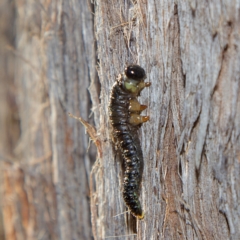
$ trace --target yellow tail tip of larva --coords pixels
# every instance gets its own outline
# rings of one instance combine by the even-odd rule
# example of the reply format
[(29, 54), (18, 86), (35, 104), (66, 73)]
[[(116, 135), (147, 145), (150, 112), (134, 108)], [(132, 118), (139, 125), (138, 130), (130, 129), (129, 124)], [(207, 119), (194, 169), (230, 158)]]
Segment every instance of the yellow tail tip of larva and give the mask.
[(144, 219), (144, 213), (142, 213), (141, 215), (135, 216), (140, 220)]

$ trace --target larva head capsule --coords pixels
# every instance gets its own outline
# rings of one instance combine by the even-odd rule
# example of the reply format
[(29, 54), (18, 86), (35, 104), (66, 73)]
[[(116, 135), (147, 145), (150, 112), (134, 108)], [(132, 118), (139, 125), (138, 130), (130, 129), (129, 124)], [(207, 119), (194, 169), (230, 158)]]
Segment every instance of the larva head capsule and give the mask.
[(138, 65), (129, 65), (129, 66), (125, 68), (125, 74), (127, 78), (139, 81), (144, 80), (146, 77), (145, 70), (141, 67)]
[(126, 91), (130, 92), (135, 95), (139, 95), (141, 91), (146, 85), (144, 82), (145, 78), (146, 80), (146, 75), (144, 69), (138, 65), (129, 65), (129, 66), (125, 68), (123, 80), (123, 85)]

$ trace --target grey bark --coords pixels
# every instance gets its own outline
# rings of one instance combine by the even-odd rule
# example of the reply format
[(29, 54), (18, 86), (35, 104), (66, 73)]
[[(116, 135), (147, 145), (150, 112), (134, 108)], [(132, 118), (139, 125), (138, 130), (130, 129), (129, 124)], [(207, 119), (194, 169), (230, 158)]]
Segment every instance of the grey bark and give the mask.
[[(12, 86), (7, 74), (0, 80), (5, 84), (7, 93), (11, 97), (5, 97), (2, 106), (9, 106), (13, 100), (16, 104), (15, 109), (11, 108), (0, 117), (3, 122), (0, 141), (4, 143), (1, 148), (1, 167), (3, 179), (2, 190), (2, 205), (5, 239), (92, 239), (90, 214), (89, 191), (89, 176), (92, 162), (96, 154), (95, 150), (88, 151), (89, 140), (84, 128), (80, 123), (68, 116), (68, 111), (78, 115), (91, 122), (94, 119), (89, 119), (91, 104), (88, 89), (91, 83), (92, 101), (96, 104), (97, 89), (93, 89), (96, 78), (93, 21), (93, 16), (91, 12), (91, 4), (84, 1), (38, 1), (26, 0), (24, 1), (1, 1), (1, 7), (7, 12), (12, 7), (12, 14), (5, 23), (8, 29), (16, 29), (12, 34), (14, 41), (6, 41), (3, 46), (5, 57), (0, 59), (10, 67), (13, 74)], [(6, 141), (14, 127), (20, 132), (11, 146)], [(9, 115), (17, 118), (13, 123), (8, 121)], [(14, 58), (15, 66), (11, 63), (7, 62), (7, 58)], [(3, 68), (3, 72), (7, 70)]]
[[(239, 91), (240, 77), (240, 2), (198, 1), (96, 1), (92, 10), (89, 1), (16, 1), (10, 16), (11, 21), (6, 21), (7, 30), (15, 20), (14, 41), (7, 39), (1, 60), (8, 67), (3, 68), (4, 76), (0, 78), (3, 88), (1, 98), (1, 135), (2, 205), (5, 235), (7, 239), (90, 239), (93, 234), (95, 239), (122, 239), (240, 239), (239, 221), (240, 155), (240, 95)], [(142, 92), (140, 103), (149, 105), (143, 114), (150, 115), (151, 120), (143, 126), (139, 132), (145, 161), (141, 199), (145, 213), (144, 221), (137, 221), (127, 213), (121, 194), (122, 172), (122, 162), (112, 143), (108, 114), (109, 93), (116, 77), (128, 63), (138, 63), (145, 69), (152, 86)], [(88, 117), (93, 110), (97, 136), (92, 129), (92, 137), (98, 148), (97, 158), (92, 169), (90, 164), (97, 154), (88, 150), (88, 138), (82, 125), (77, 121), (68, 117), (68, 111), (94, 124)], [(98, 73), (101, 84), (101, 103), (99, 104), (95, 71), (96, 59), (94, 44), (94, 31), (97, 42)], [(1, 0), (5, 4), (10, 8), (12, 2)], [(91, 199), (91, 232), (89, 198)], [(93, 17), (95, 25), (93, 30)]]
[[(240, 178), (239, 170), (240, 148), (240, 67), (240, 1), (221, 2), (217, 1), (103, 1), (97, 0), (95, 4), (95, 13), (96, 35), (98, 45), (99, 73), (102, 88), (101, 95), (101, 115), (99, 134), (103, 143), (102, 148), (103, 156), (94, 167), (92, 176), (96, 181), (96, 188), (92, 197), (97, 214), (93, 223), (96, 240), (113, 236), (117, 239), (240, 239), (240, 218), (239, 210)], [(116, 157), (112, 147), (111, 134), (108, 117), (108, 108), (109, 94), (116, 77), (128, 63), (137, 63), (146, 69), (147, 80), (152, 82), (152, 87), (142, 92), (141, 103), (149, 105), (146, 113), (152, 119), (141, 128), (140, 135), (145, 162), (141, 200), (146, 216), (143, 221), (137, 221), (137, 231), (132, 230), (130, 225), (133, 220), (129, 219), (121, 195), (121, 162)]]

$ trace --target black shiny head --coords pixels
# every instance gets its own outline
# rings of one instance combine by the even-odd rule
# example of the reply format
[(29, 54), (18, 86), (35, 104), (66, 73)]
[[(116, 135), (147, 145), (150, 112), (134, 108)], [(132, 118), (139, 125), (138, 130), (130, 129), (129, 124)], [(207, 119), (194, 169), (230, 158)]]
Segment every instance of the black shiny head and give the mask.
[(125, 73), (127, 77), (135, 80), (139, 80), (139, 81), (144, 79), (146, 76), (144, 69), (138, 65), (129, 65), (129, 66), (125, 68)]

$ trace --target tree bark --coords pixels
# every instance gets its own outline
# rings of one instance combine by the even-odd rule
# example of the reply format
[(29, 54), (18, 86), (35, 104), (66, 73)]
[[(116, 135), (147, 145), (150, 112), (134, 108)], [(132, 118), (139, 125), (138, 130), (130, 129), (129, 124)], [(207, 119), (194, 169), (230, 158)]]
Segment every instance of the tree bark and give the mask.
[[(5, 239), (92, 239), (111, 239), (194, 239), (240, 239), (239, 221), (240, 167), (240, 70), (240, 0), (223, 3), (216, 1), (143, 1), (106, 1), (96, 0), (93, 7), (90, 2), (81, 0), (77, 1), (2, 1), (4, 8), (9, 10), (9, 15), (0, 15), (1, 19), (8, 19), (0, 29), (3, 36), (9, 36), (4, 41), (1, 60), (4, 73), (0, 80), (2, 88), (0, 113), (1, 148), (2, 206)], [(144, 169), (140, 199), (146, 216), (142, 221), (137, 220), (128, 213), (122, 198), (121, 188), (123, 171), (121, 158), (112, 143), (108, 106), (110, 90), (117, 76), (130, 63), (139, 64), (145, 69), (148, 81), (152, 81), (152, 87), (143, 90), (140, 102), (149, 106), (142, 115), (150, 115), (150, 121), (144, 124), (139, 132), (144, 156)], [(97, 133), (83, 121), (97, 148), (98, 154), (92, 148), (88, 151), (89, 143), (83, 125), (68, 116), (68, 111), (95, 126)], [(100, 103), (95, 67), (101, 84)], [(97, 53), (95, 46), (94, 32), (97, 42)], [(88, 116), (94, 112), (94, 120)], [(90, 222), (91, 211), (92, 230)]]
[[(102, 239), (113, 236), (119, 239), (133, 239), (132, 234), (136, 233), (136, 239), (240, 239), (240, 218), (239, 210), (240, 178), (239, 170), (240, 148), (240, 70), (240, 14), (239, 1), (230, 1), (226, 3), (203, 1), (103, 1), (97, 0), (95, 4), (95, 18), (99, 65), (99, 75), (101, 83), (101, 118), (99, 131), (102, 141), (103, 156), (93, 169), (92, 176), (96, 184), (92, 198), (94, 209), (94, 229), (96, 239)], [(120, 186), (122, 182), (121, 161), (119, 161), (112, 146), (108, 106), (110, 90), (117, 76), (130, 63), (139, 63), (147, 72), (147, 81), (152, 81), (152, 87), (142, 92), (141, 103), (149, 105), (145, 115), (150, 115), (151, 121), (141, 126), (140, 135), (145, 162), (142, 186), (141, 202), (145, 211), (144, 221), (137, 221), (137, 229), (132, 229), (133, 220), (128, 218), (122, 196)]]
[[(5, 9), (11, 6), (14, 8), (8, 27), (10, 29), (15, 29), (14, 41), (5, 43), (4, 48), (7, 52), (6, 56), (14, 56), (15, 68), (10, 64), (14, 73), (13, 87), (8, 82), (9, 78), (1, 79), (9, 90), (10, 100), (6, 99), (3, 105), (11, 100), (16, 102), (16, 108), (2, 116), (4, 133), (1, 137), (4, 143), (1, 153), (3, 176), (3, 215), (5, 235), (6, 239), (92, 239), (89, 197), (89, 176), (92, 163), (95, 159), (96, 151), (92, 149), (88, 151), (89, 140), (84, 128), (79, 122), (69, 117), (68, 111), (80, 116), (89, 121), (94, 122), (89, 117), (91, 110), (91, 101), (96, 105), (97, 98), (95, 60), (96, 55), (94, 46), (93, 17), (91, 11), (91, 4), (84, 1), (37, 1), (26, 0), (22, 1), (5, 1)], [(20, 134), (11, 147), (6, 141), (14, 127), (19, 129)], [(7, 121), (8, 117), (14, 115), (18, 119), (13, 122)], [(91, 83), (91, 89), (92, 99), (90, 100), (88, 89)]]

